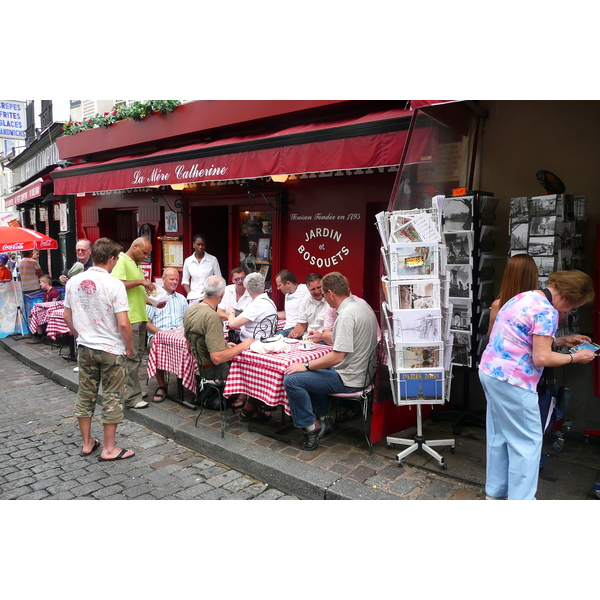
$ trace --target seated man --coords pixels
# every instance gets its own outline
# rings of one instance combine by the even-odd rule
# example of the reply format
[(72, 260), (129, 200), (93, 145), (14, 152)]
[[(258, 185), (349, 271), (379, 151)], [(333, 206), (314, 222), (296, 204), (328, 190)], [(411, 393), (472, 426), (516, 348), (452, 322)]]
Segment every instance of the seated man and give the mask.
[(298, 321), (292, 330), (289, 332), (288, 337), (294, 339), (300, 338), (304, 335), (306, 331), (322, 331), (327, 304), (323, 296), (321, 277), (318, 273), (310, 273), (306, 279), (306, 283), (309, 293), (302, 298), (299, 310)]
[(333, 349), (330, 353), (315, 360), (302, 363), (294, 363), (285, 370), (284, 385), (288, 396), (292, 418), (295, 426), (304, 430), (305, 440), (301, 449), (309, 451), (316, 450), (323, 436), (332, 429), (329, 414), (329, 393), (350, 393), (361, 389), (371, 353), (377, 342), (377, 320), (373, 311), (366, 303), (360, 303), (351, 298), (347, 281), (340, 272), (332, 272), (323, 277), (322, 284), (326, 302), (338, 310), (338, 317), (334, 325), (332, 335)]
[[(221, 276), (209, 276), (204, 283), (204, 297), (202, 301), (189, 307), (184, 316), (184, 332), (196, 361), (199, 369), (203, 369), (205, 378), (225, 380), (229, 371), (230, 361), (240, 353), (250, 347), (255, 340), (251, 337), (247, 337), (238, 345), (226, 342), (223, 335), (223, 324), (217, 313), (217, 307), (224, 294), (226, 283)], [(271, 415), (267, 413), (263, 413), (258, 406), (248, 399), (243, 407), (240, 420), (245, 421), (264, 420)]]
[(224, 295), (218, 307), (217, 312), (220, 317), (226, 322), (228, 318), (228, 309), (233, 307), (234, 311), (241, 311), (250, 303), (252, 299), (244, 285), (244, 281), (247, 273), (243, 267), (235, 267), (231, 273), (232, 283), (226, 287)]
[[(168, 267), (164, 269), (162, 277), (163, 279), (163, 290), (172, 297), (167, 303), (162, 306), (154, 306), (147, 304), (145, 309), (149, 320), (146, 324), (146, 329), (148, 333), (148, 350), (150, 350), (154, 334), (158, 331), (175, 329), (183, 326), (183, 318), (188, 305), (187, 301), (184, 296), (176, 291), (179, 283), (179, 273), (177, 269)], [(154, 394), (153, 402), (158, 403), (163, 401), (167, 394), (167, 389), (164, 371), (157, 368), (156, 375), (158, 386)]]
[(273, 316), (277, 319), (277, 309), (275, 304), (264, 291), (265, 287), (265, 278), (259, 273), (252, 273), (245, 277), (244, 285), (252, 299), (248, 306), (244, 309), (240, 315), (236, 317), (234, 309), (230, 308), (228, 314), (228, 321), (230, 329), (235, 329), (240, 328), (240, 339), (243, 340), (254, 337), (254, 330), (257, 324), (266, 317)]
[[(39, 279), (40, 286), (43, 291), (43, 297), (42, 302), (50, 302), (60, 300), (61, 294), (52, 284), (52, 278), (48, 275), (42, 275)], [(27, 344), (36, 344), (41, 343), (47, 326), (45, 323), (37, 326), (35, 334), (31, 339), (27, 341)]]
[(304, 296), (308, 295), (308, 290), (306, 284), (298, 284), (295, 276), (291, 271), (284, 269), (277, 274), (275, 279), (278, 290), (285, 296), (284, 305), (284, 311), (278, 312), (278, 317), (286, 320), (285, 329), (278, 331), (282, 335), (287, 336), (293, 329), (298, 321), (298, 316), (301, 302)]

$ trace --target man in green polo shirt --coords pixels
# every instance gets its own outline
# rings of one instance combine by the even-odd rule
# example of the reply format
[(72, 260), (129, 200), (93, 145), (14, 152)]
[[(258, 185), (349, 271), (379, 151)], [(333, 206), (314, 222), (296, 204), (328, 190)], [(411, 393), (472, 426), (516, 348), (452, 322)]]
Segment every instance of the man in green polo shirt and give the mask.
[(139, 409), (148, 407), (148, 402), (143, 400), (139, 376), (139, 370), (145, 348), (147, 314), (146, 309), (146, 292), (155, 290), (155, 284), (145, 279), (140, 264), (152, 251), (152, 245), (146, 237), (138, 237), (131, 245), (127, 252), (121, 252), (118, 260), (111, 274), (122, 281), (126, 288), (130, 310), (129, 311), (129, 318), (132, 328), (132, 350), (126, 364), (125, 388), (123, 397), (125, 407)]

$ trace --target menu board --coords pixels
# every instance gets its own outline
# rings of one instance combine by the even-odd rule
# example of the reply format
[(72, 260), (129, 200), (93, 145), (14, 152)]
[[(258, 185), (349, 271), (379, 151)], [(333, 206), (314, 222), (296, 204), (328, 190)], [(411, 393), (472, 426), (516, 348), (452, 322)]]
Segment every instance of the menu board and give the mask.
[(163, 266), (166, 267), (183, 268), (183, 264), (184, 260), (183, 255), (183, 241), (176, 241), (162, 240), (163, 256)]

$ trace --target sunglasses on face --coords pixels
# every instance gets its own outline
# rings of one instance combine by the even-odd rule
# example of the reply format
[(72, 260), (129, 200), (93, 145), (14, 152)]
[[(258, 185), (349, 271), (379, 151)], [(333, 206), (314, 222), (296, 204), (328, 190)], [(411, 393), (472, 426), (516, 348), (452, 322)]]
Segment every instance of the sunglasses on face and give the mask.
[(237, 277), (233, 279), (234, 282), (238, 282), (246, 280), (245, 279), (245, 277)]

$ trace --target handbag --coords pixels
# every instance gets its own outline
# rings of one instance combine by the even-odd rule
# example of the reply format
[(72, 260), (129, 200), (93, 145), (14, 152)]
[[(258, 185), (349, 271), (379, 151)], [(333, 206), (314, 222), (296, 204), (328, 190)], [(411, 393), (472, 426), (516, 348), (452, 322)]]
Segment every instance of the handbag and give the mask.
[(240, 331), (236, 329), (233, 329), (228, 331), (228, 341), (235, 344), (239, 344), (241, 341), (240, 335)]

